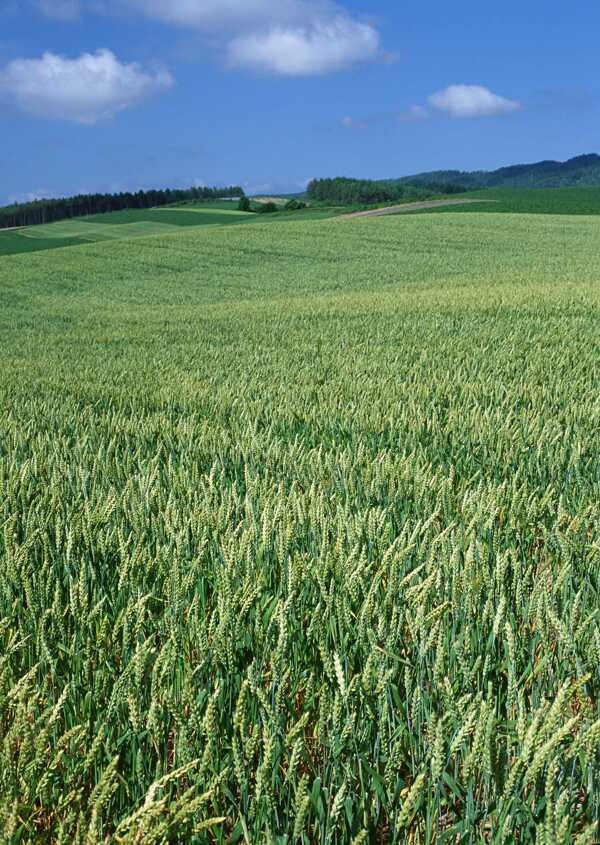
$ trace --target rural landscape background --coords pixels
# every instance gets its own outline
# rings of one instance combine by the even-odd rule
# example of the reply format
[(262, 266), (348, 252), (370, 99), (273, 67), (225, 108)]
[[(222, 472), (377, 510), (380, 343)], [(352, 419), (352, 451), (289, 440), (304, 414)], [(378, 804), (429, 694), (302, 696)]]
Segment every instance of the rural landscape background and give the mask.
[[(350, 3), (240, 3), (126, 1), (101, 3), (0, 3), (8, 37), (0, 45), (0, 98), (9, 138), (0, 168), (0, 579), (0, 844), (105, 845), (348, 843), (594, 845), (600, 837), (600, 157), (584, 139), (595, 115), (592, 95), (569, 124), (516, 89), (508, 68), (504, 95), (493, 81), (502, 46), (475, 5), (464, 1), (458, 21), (415, 11), (401, 21), (450, 64), (447, 34), (481, 35), (480, 69), (491, 85), (429, 82), (435, 71), (394, 53), (400, 11), (383, 2), (371, 18)], [(159, 136), (169, 107), (189, 121), (200, 81), (210, 79), (265, 119), (259, 149), (273, 180), (254, 183), (253, 135), (239, 143), (246, 112), (228, 118), (240, 163), (232, 165), (225, 140), (210, 185), (180, 175), (120, 181), (157, 141), (135, 124), (148, 112)], [(568, 15), (529, 40), (538, 61), (582, 75), (589, 35), (600, 18), (587, 22), (575, 60), (554, 51), (568, 22)], [(330, 138), (305, 117), (356, 95), (369, 74), (389, 81), (385, 90), (365, 85), (364, 118), (342, 114)], [(269, 122), (277, 97), (291, 98), (292, 85), (303, 94), (296, 136)], [(406, 81), (407, 101), (393, 117), (378, 104), (406, 63), (423, 82)], [(302, 179), (294, 172), (298, 137), (322, 175)], [(494, 32), (513, 31), (521, 10), (510, 0)], [(43, 192), (27, 181), (38, 169), (58, 186)], [(39, 150), (30, 170), (23, 165), (34, 126)], [(92, 43), (133, 50), (129, 63)], [(49, 158), (43, 139), (61, 138), (71, 163), (57, 146)], [(107, 158), (101, 151), (119, 135), (120, 155)], [(423, 125), (437, 140), (435, 155), (423, 145)], [(537, 25), (547, 14), (535, 0), (530, 14)], [(354, 144), (371, 154), (353, 167)], [(156, 52), (174, 29), (173, 52)], [(524, 154), (507, 159), (506, 145), (518, 143)], [(219, 113), (208, 92), (204, 112)], [(189, 58), (202, 45), (202, 64)]]

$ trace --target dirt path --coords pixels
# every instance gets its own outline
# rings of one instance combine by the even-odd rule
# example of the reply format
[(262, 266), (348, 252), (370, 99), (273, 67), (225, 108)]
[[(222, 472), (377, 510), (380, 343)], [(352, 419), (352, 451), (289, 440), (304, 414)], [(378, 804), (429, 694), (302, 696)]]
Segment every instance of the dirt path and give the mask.
[(357, 212), (341, 215), (337, 219), (348, 219), (379, 216), (423, 210), (440, 207), (462, 205), (476, 203), (483, 203), (496, 202), (496, 200), (478, 199), (466, 199), (437, 200), (433, 200), (421, 202), (406, 203), (398, 205), (370, 210)]

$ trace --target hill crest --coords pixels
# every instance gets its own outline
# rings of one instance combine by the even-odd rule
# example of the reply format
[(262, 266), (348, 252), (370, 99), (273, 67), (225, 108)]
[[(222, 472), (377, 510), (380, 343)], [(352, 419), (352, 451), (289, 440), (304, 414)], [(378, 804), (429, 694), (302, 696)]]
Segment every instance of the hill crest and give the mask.
[(528, 164), (509, 165), (492, 171), (474, 171), (442, 170), (426, 172), (404, 177), (398, 180), (401, 183), (425, 187), (429, 185), (442, 183), (468, 189), (495, 187), (563, 187), (567, 186), (590, 187), (600, 186), (600, 155), (593, 153), (579, 155), (564, 162), (549, 160), (545, 160)]

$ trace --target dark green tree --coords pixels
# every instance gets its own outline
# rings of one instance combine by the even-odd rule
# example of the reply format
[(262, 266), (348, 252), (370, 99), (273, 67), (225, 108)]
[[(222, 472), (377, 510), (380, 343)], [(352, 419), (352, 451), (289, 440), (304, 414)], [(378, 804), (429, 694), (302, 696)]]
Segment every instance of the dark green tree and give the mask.
[(272, 202), (267, 202), (260, 205), (257, 209), (257, 213), (261, 214), (276, 213), (279, 209), (277, 204), (271, 201)]
[(307, 207), (306, 203), (302, 201), (295, 198), (291, 198), (285, 205), (285, 210), (290, 211), (294, 211), (303, 209)]

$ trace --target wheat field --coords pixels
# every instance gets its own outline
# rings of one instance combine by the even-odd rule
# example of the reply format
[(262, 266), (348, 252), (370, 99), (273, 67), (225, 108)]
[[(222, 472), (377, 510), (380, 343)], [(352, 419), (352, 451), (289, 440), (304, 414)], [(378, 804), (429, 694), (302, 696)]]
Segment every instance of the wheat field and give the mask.
[(267, 223), (200, 230), (3, 258), (0, 272), (0, 843), (150, 844), (159, 843), (590, 843), (598, 842), (600, 737), (600, 222), (597, 218), (448, 213), (370, 220)]

